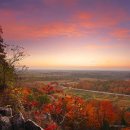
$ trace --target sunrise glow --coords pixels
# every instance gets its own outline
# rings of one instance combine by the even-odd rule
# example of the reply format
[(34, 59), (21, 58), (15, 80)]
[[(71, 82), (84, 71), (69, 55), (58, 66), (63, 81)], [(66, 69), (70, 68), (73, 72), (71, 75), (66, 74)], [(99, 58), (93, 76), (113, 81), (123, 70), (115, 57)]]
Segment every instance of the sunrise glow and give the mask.
[(12, 45), (19, 45), (24, 47), (27, 52), (30, 56), (26, 57), (23, 63), (31, 68), (64, 69), (130, 69), (130, 0), (94, 0), (96, 1), (88, 0), (30, 0), (20, 0), (22, 1), (15, 0), (11, 1), (9, 0), (5, 0), (0, 2), (0, 24), (2, 27), (4, 32), (3, 36), (6, 42)]

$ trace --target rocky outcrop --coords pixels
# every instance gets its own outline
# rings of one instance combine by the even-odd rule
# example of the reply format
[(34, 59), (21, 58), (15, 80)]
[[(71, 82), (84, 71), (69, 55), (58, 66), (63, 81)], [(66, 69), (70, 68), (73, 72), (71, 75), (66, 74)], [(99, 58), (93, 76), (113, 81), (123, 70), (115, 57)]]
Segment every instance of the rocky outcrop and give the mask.
[(0, 107), (0, 130), (44, 130), (34, 122), (32, 120), (28, 120), (26, 122), (23, 116), (22, 113), (18, 113), (18, 114), (12, 116), (12, 110), (13, 109), (9, 108)]
[(31, 120), (27, 120), (25, 123), (25, 130), (44, 130), (34, 122)]
[(0, 114), (3, 116), (11, 117), (12, 115), (12, 109), (8, 107), (0, 107)]
[(24, 130), (25, 119), (24, 118), (22, 114), (23, 113), (19, 113), (19, 114), (13, 116), (10, 120), (12, 125), (12, 129), (15, 130), (20, 130), (18, 129), (23, 130)]
[(12, 125), (10, 121), (9, 117), (0, 115), (0, 130), (12, 130)]

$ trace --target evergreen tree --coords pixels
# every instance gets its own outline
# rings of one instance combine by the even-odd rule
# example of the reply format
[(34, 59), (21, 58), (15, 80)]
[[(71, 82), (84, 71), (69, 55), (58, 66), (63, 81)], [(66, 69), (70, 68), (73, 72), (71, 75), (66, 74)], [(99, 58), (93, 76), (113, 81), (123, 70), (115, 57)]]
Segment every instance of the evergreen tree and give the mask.
[(6, 57), (5, 49), (6, 45), (5, 47), (3, 39), (2, 36), (2, 32), (3, 34), (2, 29), (0, 26), (0, 86), (3, 87), (4, 87), (5, 83), (5, 66), (9, 66), (8, 65), (5, 59)]
[(7, 87), (8, 87), (9, 83), (11, 83), (14, 79), (15, 73), (14, 72), (15, 70), (13, 65), (11, 65), (7, 59), (7, 56), (5, 50), (7, 47), (7, 46), (4, 42), (3, 38), (2, 37), (3, 32), (1, 26), (0, 29), (0, 89), (3, 90)]
[(5, 45), (3, 43), (2, 32), (3, 34), (2, 29), (0, 25), (0, 63), (4, 61), (5, 61), (6, 53), (4, 51)]
[(110, 127), (108, 121), (104, 119), (103, 122), (103, 126), (102, 124), (101, 130), (110, 130)]
[[(7, 87), (11, 84), (14, 83), (15, 80), (17, 76), (16, 71), (16, 67), (20, 60), (22, 60), (25, 56), (25, 54), (22, 47), (17, 46), (13, 46), (13, 48), (9, 48), (10, 52), (7, 52), (5, 51), (7, 47), (8, 47), (10, 46), (5, 44), (3, 39), (2, 36), (3, 32), (1, 26), (0, 27), (0, 89), (3, 89)], [(7, 55), (7, 54), (10, 54), (9, 58)], [(12, 56), (11, 58), (11, 53), (11, 51), (13, 55)], [(23, 70), (23, 67), (22, 68)]]

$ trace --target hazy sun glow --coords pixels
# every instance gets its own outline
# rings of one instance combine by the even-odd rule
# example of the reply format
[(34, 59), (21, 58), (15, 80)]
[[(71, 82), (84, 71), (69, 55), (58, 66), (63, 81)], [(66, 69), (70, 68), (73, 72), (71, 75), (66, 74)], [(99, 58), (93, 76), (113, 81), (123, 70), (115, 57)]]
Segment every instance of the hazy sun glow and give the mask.
[(34, 68), (45, 68), (78, 69), (110, 69), (108, 68), (117, 69), (130, 69), (130, 7), (130, 0), (111, 0), (107, 1), (103, 0), (94, 1), (90, 0), (29, 0), (16, 1), (5, 0), (0, 2), (0, 25), (2, 26), (4, 33), (4, 37), (8, 44), (13, 44), (20, 45), (25, 47), (30, 56), (26, 58), (23, 62), (28, 66)]

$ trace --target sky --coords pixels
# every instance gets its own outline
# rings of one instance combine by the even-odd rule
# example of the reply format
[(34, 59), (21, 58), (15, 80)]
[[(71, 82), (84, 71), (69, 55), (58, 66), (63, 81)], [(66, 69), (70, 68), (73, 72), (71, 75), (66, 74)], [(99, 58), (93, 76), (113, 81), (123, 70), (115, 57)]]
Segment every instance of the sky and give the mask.
[(0, 24), (2, 27), (4, 32), (3, 36), (7, 44), (14, 45), (18, 45), (24, 47), (29, 56), (25, 57), (21, 64), (24, 64), (31, 68), (44, 69), (121, 69), (130, 69), (130, 0), (0, 0)]

